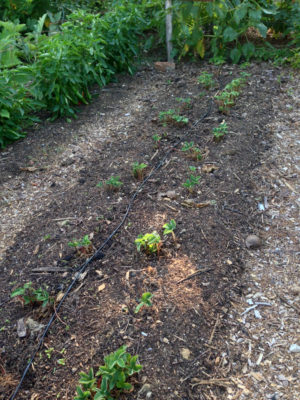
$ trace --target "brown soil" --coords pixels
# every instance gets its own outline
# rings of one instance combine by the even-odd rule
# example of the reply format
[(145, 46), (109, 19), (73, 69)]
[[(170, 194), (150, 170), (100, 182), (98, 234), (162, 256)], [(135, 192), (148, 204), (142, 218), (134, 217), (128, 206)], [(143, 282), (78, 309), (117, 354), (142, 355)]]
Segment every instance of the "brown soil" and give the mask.
[[(155, 173), (140, 192), (124, 225), (103, 250), (103, 254), (86, 269), (87, 273), (74, 287), (64, 303), (16, 398), (21, 399), (73, 399), (80, 372), (102, 364), (104, 356), (127, 343), (129, 353), (138, 354), (143, 367), (133, 393), (122, 398), (142, 398), (144, 394), (138, 392), (145, 383), (149, 383), (153, 399), (221, 399), (225, 394), (225, 385), (219, 380), (210, 385), (197, 384), (196, 378), (203, 381), (221, 376), (224, 339), (227, 335), (232, 296), (242, 293), (246, 236), (252, 233), (259, 233), (260, 221), (255, 192), (258, 176), (253, 172), (260, 167), (262, 155), (270, 146), (267, 124), (272, 118), (272, 105), (270, 101), (279, 90), (276, 67), (251, 65), (247, 71), (252, 74), (228, 116), (220, 114), (214, 104), (209, 117), (194, 125), (209, 108), (210, 99), (219, 88), (207, 91), (197, 84), (197, 78), (202, 71), (212, 71), (221, 88), (242, 72), (238, 67), (226, 66), (219, 68), (208, 65), (186, 64), (165, 75), (146, 65), (133, 77), (120, 77), (119, 81), (100, 91), (92, 105), (83, 108), (78, 120), (67, 123), (60, 121), (40, 125), (25, 139), (2, 152), (1, 168), (3, 236), (0, 293), (1, 302), (9, 299), (11, 290), (31, 280), (36, 288), (45, 286), (54, 298), (66, 290), (86, 256), (68, 246), (68, 242), (90, 235), (94, 250), (98, 248), (120, 222), (131, 197), (139, 185), (132, 175), (132, 164), (136, 161), (148, 164), (148, 174), (178, 139), (187, 134), (186, 140), (199, 146), (204, 156), (201, 161), (194, 161), (187, 158), (180, 145), (170, 153), (164, 166)], [(8, 400), (38, 344), (40, 334), (27, 333), (25, 338), (18, 338), (16, 326), (20, 318), (31, 318), (46, 325), (51, 315), (13, 300), (3, 304), (1, 311), (0, 354), (0, 397)], [(163, 242), (159, 256), (149, 256), (137, 252), (134, 241), (137, 236), (155, 230), (161, 235)], [(181, 108), (176, 97), (191, 98), (191, 107), (180, 111), (189, 118), (188, 126), (162, 125), (157, 115), (161, 111)], [(191, 194), (182, 185), (188, 177), (190, 165), (196, 166), (201, 182)], [(135, 315), (134, 310), (142, 294), (148, 291), (154, 294), (152, 306)], [(113, 192), (95, 185), (117, 175), (123, 183), (119, 191)], [(212, 129), (225, 119), (230, 132), (218, 143), (213, 140)], [(162, 235), (162, 226), (172, 218), (176, 221), (176, 240)], [(155, 149), (153, 137), (156, 133), (162, 137), (159, 147)], [(47, 348), (54, 348), (50, 359), (45, 352)], [(58, 364), (59, 359), (65, 359), (65, 365)], [(47, 272), (40, 271), (44, 267), (53, 269)]]

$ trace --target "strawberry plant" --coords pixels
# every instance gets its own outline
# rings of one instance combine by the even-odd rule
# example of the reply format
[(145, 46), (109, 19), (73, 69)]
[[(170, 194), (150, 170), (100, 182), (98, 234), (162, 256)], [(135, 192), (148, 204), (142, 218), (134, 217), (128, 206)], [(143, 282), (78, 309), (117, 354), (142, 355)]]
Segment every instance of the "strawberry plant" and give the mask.
[[(185, 183), (183, 183), (183, 186), (188, 189), (188, 190), (191, 194), (194, 190), (196, 185), (200, 183), (199, 182), (201, 178), (200, 176), (196, 176), (195, 174), (190, 174), (189, 178), (187, 179)], [(189, 168), (191, 172), (195, 173), (196, 172), (196, 168), (191, 166)]]
[(179, 126), (181, 126), (188, 123), (188, 118), (180, 115), (176, 114), (175, 110), (171, 109), (159, 113), (159, 119), (163, 124), (163, 126), (166, 126), (168, 124), (175, 124)]
[(162, 244), (160, 236), (156, 231), (151, 232), (153, 233), (140, 234), (135, 241), (136, 246), (139, 253), (142, 249), (143, 250), (148, 254), (158, 254)]
[(93, 249), (92, 243), (88, 235), (86, 235), (81, 239), (77, 240), (75, 239), (67, 244), (71, 247), (75, 247), (79, 255), (87, 255), (91, 253)]
[(141, 365), (137, 364), (137, 356), (131, 356), (130, 353), (126, 352), (127, 347), (124, 345), (114, 352), (105, 357), (104, 358), (105, 364), (99, 368), (95, 375), (93, 368), (90, 368), (89, 373), (80, 372), (79, 386), (76, 387), (77, 395), (73, 400), (84, 400), (88, 399), (95, 400), (113, 400), (119, 397), (121, 393), (132, 389), (132, 385), (127, 381), (131, 376), (137, 373), (142, 369)]
[(216, 83), (213, 78), (213, 75), (204, 71), (198, 78), (198, 83), (199, 83), (205, 87), (206, 89), (210, 89), (216, 85)]
[(176, 240), (175, 233), (174, 235), (174, 230), (176, 227), (176, 223), (174, 219), (171, 219), (170, 222), (167, 223), (163, 225), (164, 230), (163, 233), (165, 235), (171, 234), (174, 240)]
[(183, 143), (181, 151), (185, 152), (188, 156), (190, 158), (195, 161), (200, 161), (202, 158), (201, 150), (196, 146), (195, 146), (193, 141), (191, 142), (185, 142)]
[(133, 175), (136, 179), (141, 180), (143, 179), (145, 170), (147, 168), (147, 164), (143, 163), (139, 164), (140, 163), (136, 162), (132, 165), (132, 169)]
[(220, 141), (228, 132), (228, 127), (225, 121), (224, 121), (217, 127), (213, 128), (213, 131), (214, 137), (216, 141)]
[(152, 306), (151, 298), (153, 297), (153, 293), (152, 295), (150, 292), (146, 292), (142, 294), (141, 298), (139, 303), (135, 309), (134, 313), (138, 313), (143, 306)]
[(32, 282), (28, 282), (23, 285), (23, 287), (18, 288), (14, 290), (11, 294), (11, 298), (18, 297), (21, 301), (23, 305), (31, 304), (32, 305), (40, 305), (44, 308), (54, 302), (54, 300), (52, 299), (47, 291), (41, 288), (35, 290), (32, 286)]
[[(111, 191), (118, 191), (123, 184), (120, 180), (120, 177), (118, 176), (113, 176), (106, 181), (105, 182), (106, 188)], [(97, 185), (97, 187), (103, 187), (103, 183), (101, 182), (100, 181)]]

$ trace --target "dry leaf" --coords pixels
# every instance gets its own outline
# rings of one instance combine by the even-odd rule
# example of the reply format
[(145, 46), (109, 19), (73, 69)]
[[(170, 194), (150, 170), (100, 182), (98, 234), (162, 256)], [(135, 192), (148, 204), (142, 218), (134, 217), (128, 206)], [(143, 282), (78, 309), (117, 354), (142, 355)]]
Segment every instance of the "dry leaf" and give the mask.
[(38, 168), (36, 167), (20, 167), (20, 170), (28, 172), (34, 172), (38, 170)]
[(202, 171), (202, 172), (206, 173), (210, 173), (214, 171), (219, 169), (220, 168), (213, 164), (205, 164), (204, 166), (203, 164)]
[(187, 361), (190, 357), (191, 353), (189, 349), (187, 348), (182, 348), (180, 351), (182, 358), (186, 359)]
[(56, 302), (60, 302), (64, 295), (64, 293), (63, 292), (59, 292), (56, 297)]
[(98, 288), (98, 292), (99, 292), (105, 289), (106, 286), (104, 282), (103, 284), (99, 285)]
[(41, 246), (37, 245), (34, 250), (33, 253), (33, 255), (36, 255), (38, 253), (39, 249), (39, 247)]

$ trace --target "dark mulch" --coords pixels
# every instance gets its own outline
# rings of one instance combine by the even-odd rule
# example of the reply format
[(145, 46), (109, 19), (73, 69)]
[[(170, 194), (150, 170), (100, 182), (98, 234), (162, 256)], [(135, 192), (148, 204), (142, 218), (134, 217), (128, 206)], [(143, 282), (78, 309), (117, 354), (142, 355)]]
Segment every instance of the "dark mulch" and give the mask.
[[(154, 174), (137, 198), (124, 225), (103, 251), (104, 257), (91, 263), (84, 277), (66, 299), (16, 399), (73, 399), (79, 372), (102, 364), (104, 356), (126, 343), (131, 354), (138, 354), (143, 367), (133, 393), (121, 398), (137, 398), (137, 392), (145, 382), (150, 384), (153, 399), (193, 399), (222, 398), (225, 392), (223, 386), (205, 385), (192, 386), (193, 378), (208, 380), (212, 377), (221, 377), (226, 366), (222, 362), (232, 293), (243, 290), (244, 241), (248, 234), (260, 231), (255, 188), (250, 172), (259, 167), (261, 155), (268, 146), (269, 134), (265, 128), (272, 115), (271, 99), (276, 93), (274, 82), (276, 71), (261, 71), (271, 67), (253, 65), (247, 69), (252, 75), (228, 116), (220, 114), (214, 103), (210, 115), (203, 122), (193, 125), (208, 109), (211, 97), (217, 89), (206, 91), (197, 84), (197, 76), (204, 70), (213, 72), (221, 88), (241, 72), (238, 67), (226, 66), (219, 68), (208, 65), (186, 64), (167, 75), (154, 71), (152, 67), (142, 68), (135, 77), (123, 77), (91, 105), (85, 108), (77, 121), (65, 125), (65, 131), (55, 136), (55, 126), (48, 123), (20, 143), (15, 144), (1, 172), (2, 180), (13, 179), (21, 173), (19, 167), (25, 158), (31, 155), (39, 159), (39, 165), (54, 165), (57, 146), (68, 147), (75, 139), (76, 128), (88, 122), (99, 109), (108, 110), (132, 92), (142, 105), (142, 111), (137, 111), (134, 122), (125, 135), (119, 125), (109, 127), (110, 135), (100, 146), (91, 146), (88, 156), (70, 161), (78, 175), (73, 185), (64, 192), (51, 168), (44, 171), (45, 176), (51, 174), (53, 196), (49, 195), (47, 207), (32, 217), (29, 224), (18, 234), (1, 267), (0, 299), (7, 299), (12, 289), (32, 280), (35, 287), (45, 286), (53, 296), (65, 291), (75, 272), (86, 258), (67, 245), (69, 241), (91, 233), (93, 247), (97, 249), (122, 219), (130, 198), (139, 184), (132, 176), (131, 165), (135, 161), (148, 163), (147, 174), (181, 136), (188, 133), (187, 141), (193, 141), (205, 155), (201, 161), (190, 160), (179, 146), (171, 152), (165, 165)], [(30, 317), (46, 325), (49, 318), (40, 308), (23, 307), (16, 301), (10, 301), (1, 309), (0, 384), (3, 399), (8, 399), (38, 343), (37, 333), (18, 339), (16, 328), (18, 319)], [(159, 111), (180, 108), (176, 97), (191, 98), (191, 107), (180, 111), (189, 118), (188, 126), (180, 127), (174, 125), (162, 126), (158, 118)], [(138, 234), (155, 231), (160, 233), (163, 243), (159, 256), (149, 256), (137, 252), (134, 241)], [(189, 166), (195, 166), (202, 180), (191, 194), (182, 186), (189, 174)], [(112, 192), (95, 185), (113, 176), (119, 176), (123, 184), (119, 191)], [(153, 306), (133, 314), (140, 297), (146, 291), (153, 293)], [(230, 132), (218, 143), (213, 140), (212, 131), (225, 118)], [(172, 218), (176, 221), (176, 240), (162, 235), (162, 226)], [(37, 267), (60, 267), (60, 271), (53, 273), (33, 273)], [(160, 147), (154, 148), (153, 134), (162, 136)], [(125, 84), (128, 91), (113, 91)], [(54, 349), (49, 359), (45, 352), (47, 348)], [(47, 155), (41, 151), (41, 142), (47, 150)], [(59, 359), (65, 359), (65, 366), (58, 364)], [(183, 349), (190, 351), (184, 359)], [(196, 275), (183, 280), (198, 271)]]

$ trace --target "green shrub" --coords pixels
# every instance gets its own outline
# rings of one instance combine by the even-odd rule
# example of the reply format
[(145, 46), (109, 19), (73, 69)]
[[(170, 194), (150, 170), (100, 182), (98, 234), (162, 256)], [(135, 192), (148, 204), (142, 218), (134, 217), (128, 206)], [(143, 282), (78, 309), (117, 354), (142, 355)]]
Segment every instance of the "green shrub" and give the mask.
[(32, 78), (32, 74), (30, 68), (25, 66), (21, 66), (15, 69), (0, 71), (0, 148), (15, 140), (22, 138), (26, 135), (24, 129), (29, 126), (38, 121), (38, 118), (32, 113), (44, 107), (44, 103), (34, 100), (28, 87), (29, 82)]

